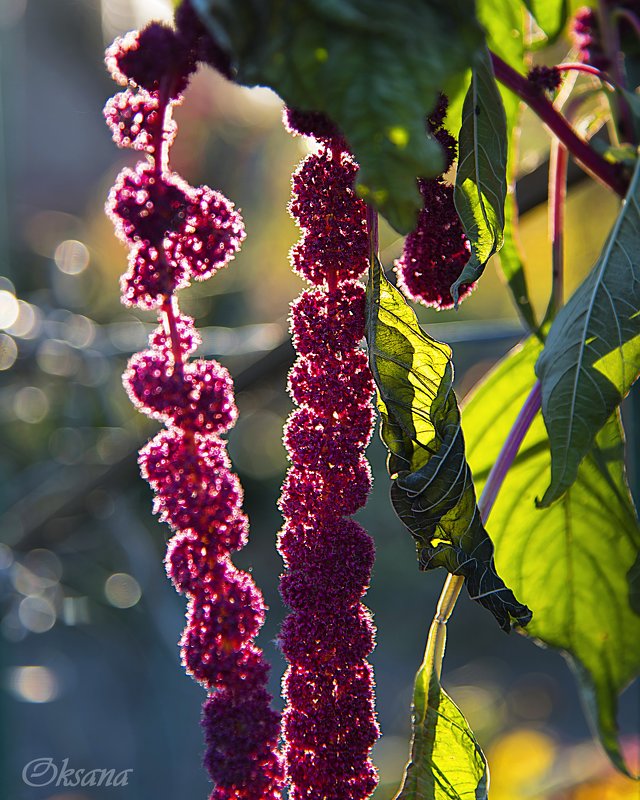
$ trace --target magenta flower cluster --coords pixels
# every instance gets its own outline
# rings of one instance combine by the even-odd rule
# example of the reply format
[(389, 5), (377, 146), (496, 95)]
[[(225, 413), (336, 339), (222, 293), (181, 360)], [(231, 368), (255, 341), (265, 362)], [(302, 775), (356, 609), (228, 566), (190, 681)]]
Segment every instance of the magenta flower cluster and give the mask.
[(610, 67), (610, 61), (604, 51), (600, 22), (597, 11), (588, 7), (584, 7), (577, 10), (572, 21), (570, 32), (575, 47), (576, 47), (578, 60), (604, 71)]
[(294, 172), (290, 211), (303, 233), (290, 255), (294, 270), (312, 284), (292, 305), (291, 326), (298, 357), (289, 377), (289, 391), (297, 406), (286, 424), (284, 438), (291, 462), (279, 504), (286, 521), (278, 542), (287, 569), (281, 580), (281, 595), (291, 610), (282, 627), (279, 643), (289, 663), (283, 684), (287, 705), (283, 719), (286, 764), (291, 800), (361, 800), (372, 793), (378, 779), (369, 754), (379, 734), (374, 712), (372, 668), (366, 660), (374, 645), (374, 631), (370, 615), (360, 601), (369, 584), (374, 554), (373, 540), (350, 516), (365, 504), (372, 480), (364, 451), (372, 433), (373, 411), (371, 404), (373, 384), (365, 353), (357, 347), (364, 334), (365, 292), (357, 280), (368, 266), (369, 240), (365, 206), (352, 189), (357, 167), (338, 131), (320, 115), (288, 111), (284, 119), (291, 132), (315, 137), (318, 147)]
[(165, 565), (178, 591), (188, 597), (187, 625), (181, 640), (183, 662), (187, 670), (209, 693), (203, 708), (203, 725), (206, 743), (205, 763), (215, 784), (211, 800), (274, 800), (282, 795), (283, 765), (277, 750), (281, 726), (266, 690), (268, 667), (254, 639), (264, 621), (264, 602), (250, 575), (235, 568), (229, 556), (247, 542), (248, 522), (242, 510), (242, 492), (237, 476), (233, 475), (222, 435), (233, 425), (236, 415), (232, 381), (227, 371), (215, 361), (190, 358), (200, 341), (192, 319), (180, 313), (174, 293), (194, 279), (206, 279), (233, 257), (245, 234), (240, 216), (226, 197), (207, 187), (193, 188), (169, 169), (168, 151), (176, 130), (170, 116), (199, 60), (216, 61), (216, 57), (188, 3), (178, 11), (176, 30), (156, 23), (117, 40), (107, 51), (107, 64), (114, 78), (127, 88), (106, 104), (105, 115), (118, 145), (146, 152), (146, 160), (120, 173), (106, 206), (118, 233), (130, 248), (129, 269), (122, 279), (123, 302), (141, 309), (158, 309), (160, 325), (151, 335), (148, 348), (132, 357), (122, 380), (134, 404), (144, 413), (164, 423), (165, 428), (141, 450), (139, 464), (155, 495), (154, 510), (173, 531)]
[[(442, 176), (434, 179), (418, 179), (418, 185), (423, 201), (423, 207), (420, 211), (416, 228), (406, 237), (401, 257), (395, 263), (398, 284), (402, 291), (414, 301), (440, 309), (452, 308), (454, 303), (450, 288), (460, 275), (470, 256), (470, 246), (455, 207), (453, 187)], [(426, 122), (429, 131), (441, 145), (446, 159), (445, 174), (456, 159), (457, 144), (454, 138), (443, 125), (448, 103), (442, 94), (436, 107)], [(460, 286), (459, 299), (466, 297), (474, 287), (474, 283)]]

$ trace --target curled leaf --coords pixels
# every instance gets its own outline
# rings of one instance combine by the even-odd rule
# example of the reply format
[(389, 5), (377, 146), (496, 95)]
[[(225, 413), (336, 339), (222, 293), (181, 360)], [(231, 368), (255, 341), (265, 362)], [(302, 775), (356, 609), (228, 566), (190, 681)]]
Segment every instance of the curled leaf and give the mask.
[(453, 386), (453, 370), (450, 347), (431, 338), (421, 330), (414, 313), (402, 296), (386, 279), (376, 258), (373, 265), (369, 288), (367, 330), (370, 364), (378, 389), (378, 405), (382, 418), (382, 437), (389, 451), (388, 468), (392, 479), (391, 498), (396, 512), (416, 540), (420, 568), (424, 570), (442, 566), (453, 574), (464, 576), (469, 595), (491, 611), (504, 630), (509, 630), (512, 624), (526, 625), (532, 616), (529, 609), (519, 603), (496, 572), (493, 556), (493, 545), (484, 528), (477, 505), (471, 472), (467, 463), (459, 412)]

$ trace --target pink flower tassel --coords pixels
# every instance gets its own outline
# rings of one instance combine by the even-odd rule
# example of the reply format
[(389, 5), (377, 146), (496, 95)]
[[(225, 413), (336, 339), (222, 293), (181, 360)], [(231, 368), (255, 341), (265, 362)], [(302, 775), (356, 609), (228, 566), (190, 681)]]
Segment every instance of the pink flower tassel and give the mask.
[(183, 663), (190, 674), (208, 690), (202, 721), (207, 748), (204, 761), (215, 786), (211, 800), (275, 800), (281, 796), (284, 766), (277, 751), (280, 726), (266, 690), (268, 667), (254, 640), (264, 621), (264, 602), (250, 575), (235, 568), (229, 556), (247, 543), (248, 521), (242, 510), (242, 489), (231, 469), (222, 435), (232, 426), (237, 415), (229, 373), (214, 360), (189, 360), (200, 341), (192, 319), (180, 314), (174, 292), (195, 280), (207, 279), (232, 259), (245, 235), (241, 217), (226, 198), (207, 187), (193, 188), (169, 169), (168, 152), (176, 131), (170, 115), (203, 53), (213, 62), (216, 58), (188, 4), (178, 12), (178, 31), (156, 24), (118, 40), (107, 50), (107, 64), (114, 78), (127, 88), (108, 102), (104, 112), (117, 144), (146, 152), (148, 160), (120, 173), (106, 206), (120, 236), (129, 246), (129, 269), (122, 279), (123, 303), (140, 308), (159, 310), (160, 325), (150, 337), (149, 348), (133, 356), (122, 379), (134, 405), (166, 426), (140, 451), (140, 469), (155, 493), (154, 510), (174, 532), (167, 552), (167, 571), (178, 591), (188, 597), (187, 626), (181, 639)]
[(285, 754), (291, 800), (362, 800), (372, 794), (378, 779), (369, 754), (380, 732), (375, 719), (372, 669), (366, 659), (374, 645), (374, 630), (369, 612), (360, 602), (369, 584), (374, 554), (373, 542), (360, 525), (348, 517), (365, 504), (372, 480), (364, 451), (372, 433), (373, 411), (371, 404), (373, 384), (365, 354), (357, 347), (364, 334), (365, 292), (356, 280), (368, 267), (369, 243), (365, 204), (354, 195), (353, 184), (357, 168), (344, 141), (327, 120), (317, 115), (286, 112), (289, 131), (316, 136), (320, 151), (306, 157), (294, 175), (290, 211), (303, 233), (290, 255), (294, 269), (316, 287), (303, 292), (292, 307), (291, 325), (298, 358), (290, 375), (289, 390), (297, 406), (286, 424), (284, 440), (292, 463), (279, 502), (286, 522), (278, 540), (287, 569), (281, 580), (281, 595), (291, 610), (283, 625), (279, 641), (289, 664), (283, 683), (287, 704), (283, 720)]

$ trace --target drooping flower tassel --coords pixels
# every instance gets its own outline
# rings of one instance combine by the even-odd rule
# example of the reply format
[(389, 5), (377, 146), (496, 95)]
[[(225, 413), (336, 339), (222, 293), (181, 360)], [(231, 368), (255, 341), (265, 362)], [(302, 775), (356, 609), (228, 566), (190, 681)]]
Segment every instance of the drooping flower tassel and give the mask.
[(294, 175), (290, 211), (303, 233), (291, 253), (293, 268), (315, 287), (304, 291), (292, 306), (291, 325), (298, 358), (290, 374), (289, 390), (298, 408), (291, 414), (285, 428), (285, 442), (291, 462), (279, 504), (286, 521), (278, 542), (287, 569), (281, 580), (281, 595), (291, 610), (282, 627), (279, 641), (289, 664), (283, 683), (287, 705), (283, 720), (285, 756), (291, 800), (363, 800), (371, 795), (378, 778), (369, 755), (379, 733), (375, 718), (372, 669), (366, 659), (374, 645), (374, 631), (369, 612), (360, 602), (369, 584), (374, 552), (372, 539), (350, 516), (365, 504), (372, 477), (363, 452), (371, 436), (373, 417), (371, 402), (373, 384), (365, 354), (357, 347), (364, 334), (364, 289), (356, 280), (368, 267), (369, 242), (365, 206), (352, 190), (357, 167), (339, 133), (320, 115), (286, 112), (288, 130), (317, 138), (319, 151), (306, 157)]
[(156, 24), (118, 40), (107, 50), (107, 64), (114, 78), (127, 88), (106, 104), (105, 115), (118, 145), (144, 151), (148, 160), (120, 173), (106, 206), (118, 233), (130, 248), (129, 269), (122, 279), (123, 303), (134, 307), (158, 310), (160, 325), (150, 337), (148, 349), (133, 355), (122, 380), (134, 404), (144, 413), (163, 422), (166, 427), (141, 450), (139, 464), (155, 495), (154, 510), (175, 533), (168, 546), (166, 569), (179, 592), (188, 597), (187, 625), (181, 640), (183, 662), (188, 672), (208, 690), (202, 721), (207, 747), (204, 762), (215, 784), (211, 800), (275, 800), (281, 796), (283, 765), (277, 750), (280, 730), (279, 717), (271, 708), (266, 686), (268, 667), (254, 640), (264, 620), (264, 602), (250, 575), (235, 568), (229, 556), (247, 543), (248, 521), (242, 510), (242, 491), (237, 477), (232, 472), (222, 436), (233, 424), (237, 415), (229, 373), (215, 361), (190, 358), (200, 341), (191, 318), (181, 315), (174, 292), (195, 280), (207, 279), (233, 257), (245, 235), (241, 217), (226, 198), (207, 187), (193, 188), (169, 170), (168, 151), (176, 131), (170, 115), (199, 59), (216, 62), (217, 56), (187, 3), (178, 13), (179, 30)]
[[(442, 309), (453, 308), (454, 302), (449, 288), (460, 275), (470, 256), (470, 246), (455, 207), (453, 187), (442, 177), (432, 179), (418, 179), (418, 187), (423, 199), (423, 207), (419, 213), (417, 227), (406, 237), (402, 255), (395, 263), (398, 285), (408, 297), (427, 306)], [(445, 174), (451, 166), (456, 156), (456, 141), (443, 126), (447, 105), (446, 97), (442, 96), (427, 122), (428, 130), (441, 143), (446, 159)], [(459, 299), (466, 297), (474, 287), (473, 283), (460, 286)]]

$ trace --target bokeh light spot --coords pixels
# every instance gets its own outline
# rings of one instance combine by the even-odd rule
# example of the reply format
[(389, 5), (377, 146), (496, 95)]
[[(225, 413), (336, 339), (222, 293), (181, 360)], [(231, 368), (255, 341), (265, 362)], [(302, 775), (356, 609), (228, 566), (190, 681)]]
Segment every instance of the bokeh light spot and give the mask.
[(18, 353), (17, 345), (12, 337), (6, 334), (0, 334), (0, 371), (4, 371), (10, 369), (16, 361)]
[(25, 628), (33, 633), (44, 633), (50, 630), (54, 626), (56, 619), (56, 613), (54, 607), (46, 598), (35, 595), (30, 595), (22, 600), (19, 607), (18, 614), (20, 621)]
[(10, 327), (15, 323), (18, 318), (19, 312), (19, 307), (18, 300), (12, 292), (2, 289), (0, 292), (0, 328), (5, 329)]
[(77, 354), (72, 349), (69, 344), (58, 339), (50, 339), (43, 342), (38, 349), (36, 356), (37, 363), (42, 370), (48, 374), (66, 377), (72, 376), (76, 371), (79, 365), (79, 359)]
[(142, 595), (141, 589), (137, 581), (130, 575), (126, 573), (113, 573), (107, 580), (104, 587), (105, 595), (109, 603), (114, 607), (124, 609), (133, 607), (138, 603)]
[(17, 418), (22, 421), (31, 424), (35, 424), (40, 422), (46, 417), (49, 410), (49, 404), (46, 394), (40, 389), (33, 386), (27, 386), (20, 389), (16, 394), (14, 398), (14, 412)]
[(40, 325), (40, 314), (39, 309), (27, 302), (18, 299), (18, 314), (17, 318), (13, 324), (7, 328), (8, 333), (19, 338), (30, 339), (37, 335)]
[(58, 681), (54, 672), (48, 668), (41, 666), (30, 665), (14, 668), (10, 673), (9, 686), (14, 695), (19, 699), (25, 702), (38, 703), (50, 702), (56, 699), (59, 693)]
[(90, 258), (88, 248), (82, 242), (73, 239), (69, 239), (60, 243), (55, 250), (54, 260), (59, 270), (65, 274), (70, 275), (75, 275), (79, 274), (85, 270), (89, 264)]

